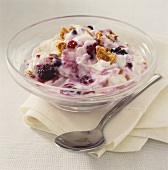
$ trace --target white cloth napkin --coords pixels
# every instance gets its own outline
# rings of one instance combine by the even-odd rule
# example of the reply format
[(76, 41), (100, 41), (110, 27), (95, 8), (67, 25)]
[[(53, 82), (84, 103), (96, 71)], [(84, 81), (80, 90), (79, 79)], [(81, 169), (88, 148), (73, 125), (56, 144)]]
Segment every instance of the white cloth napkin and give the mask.
[[(112, 119), (108, 122), (104, 129), (104, 134), (106, 142), (104, 146), (98, 150), (88, 153), (93, 156), (99, 158), (105, 151), (122, 152), (131, 152), (140, 150), (149, 138), (161, 141), (168, 143), (168, 118), (167, 107), (166, 105), (168, 101), (168, 51), (167, 47), (168, 47), (167, 39), (162, 37), (156, 36), (153, 35), (153, 39), (158, 47), (158, 66), (156, 72), (162, 74), (163, 78), (149, 88), (128, 105), (123, 109)], [(106, 112), (107, 112), (108, 108), (102, 109), (101, 110), (89, 113), (76, 113), (64, 111), (56, 108), (48, 102), (40, 98), (31, 95), (21, 107), (20, 109), (23, 114), (24, 112), (24, 119), (27, 124), (32, 127), (37, 129), (57, 135), (70, 131), (79, 130), (89, 130), (95, 127), (99, 122)]]

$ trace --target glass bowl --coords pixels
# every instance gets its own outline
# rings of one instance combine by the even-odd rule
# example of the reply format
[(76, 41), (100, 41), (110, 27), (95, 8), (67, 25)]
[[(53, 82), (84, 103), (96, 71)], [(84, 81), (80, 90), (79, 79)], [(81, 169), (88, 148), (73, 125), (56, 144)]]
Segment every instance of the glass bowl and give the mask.
[[(55, 106), (65, 110), (78, 112), (79, 111), (91, 111), (103, 107), (121, 99), (133, 93), (144, 84), (149, 80), (154, 73), (156, 67), (157, 55), (157, 51), (156, 47), (150, 37), (142, 31), (131, 25), (114, 19), (103, 17), (95, 16), (91, 16), (77, 15), (75, 16), (67, 16), (54, 18), (42, 21), (32, 25), (22, 30), (15, 35), (9, 43), (7, 50), (7, 64), (10, 72), (15, 81), (23, 88), (31, 93), (44, 99), (50, 102), (55, 105)], [(102, 29), (109, 28), (113, 30), (123, 40), (127, 42), (131, 45), (138, 49), (141, 55), (145, 56), (148, 66), (147, 70), (140, 75), (133, 79), (131, 79), (124, 84), (121, 84), (113, 86), (99, 88), (89, 89), (80, 89), (80, 91), (87, 93), (94, 91), (94, 93), (89, 93), (89, 95), (83, 95), (69, 96), (61, 94), (60, 91), (64, 90), (68, 91), (72, 91), (71, 89), (64, 88), (47, 85), (36, 81), (24, 75), (24, 71), (23, 64), (26, 59), (30, 57), (33, 50), (39, 43), (43, 41), (51, 38), (55, 36), (59, 31), (61, 27), (67, 27), (71, 24), (82, 25), (89, 25), (96, 26), (96, 29)], [(74, 92), (79, 90), (73, 89)]]

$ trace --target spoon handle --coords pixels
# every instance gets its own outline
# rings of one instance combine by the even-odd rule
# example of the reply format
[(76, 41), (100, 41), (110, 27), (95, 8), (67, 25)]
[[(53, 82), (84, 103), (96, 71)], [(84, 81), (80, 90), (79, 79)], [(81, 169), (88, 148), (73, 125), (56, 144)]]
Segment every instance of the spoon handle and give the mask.
[(120, 111), (120, 110), (134, 99), (146, 89), (161, 78), (162, 76), (159, 74), (154, 74), (152, 78), (146, 83), (148, 84), (146, 84), (134, 93), (126, 97), (121, 100), (112, 108), (107, 112), (98, 125), (97, 128), (103, 129), (104, 126), (107, 121), (113, 116)]

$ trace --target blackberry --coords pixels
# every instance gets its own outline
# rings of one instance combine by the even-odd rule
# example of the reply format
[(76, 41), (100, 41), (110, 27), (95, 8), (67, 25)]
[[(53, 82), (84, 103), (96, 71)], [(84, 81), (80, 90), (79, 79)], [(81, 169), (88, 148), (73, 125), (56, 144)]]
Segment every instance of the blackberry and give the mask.
[(44, 81), (50, 80), (57, 76), (58, 74), (58, 73), (55, 69), (53, 65), (46, 64), (42, 66), (43, 67), (38, 68), (38, 75), (41, 80), (46, 80)]
[(93, 30), (93, 27), (89, 25), (90, 26), (86, 26), (90, 29)]
[(112, 49), (110, 51), (111, 53), (122, 54), (120, 55), (128, 54), (125, 50), (120, 48), (121, 47), (116, 47), (118, 48)]

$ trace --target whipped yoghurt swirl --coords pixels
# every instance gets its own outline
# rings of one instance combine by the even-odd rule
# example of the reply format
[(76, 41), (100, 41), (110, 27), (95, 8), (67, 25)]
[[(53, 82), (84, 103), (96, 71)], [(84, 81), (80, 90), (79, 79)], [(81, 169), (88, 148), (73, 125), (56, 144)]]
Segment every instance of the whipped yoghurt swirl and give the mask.
[[(59, 34), (56, 34), (54, 38), (46, 40), (41, 43), (33, 50), (31, 58), (26, 62), (25, 75), (30, 77), (40, 82), (53, 86), (76, 89), (94, 88), (105, 87), (122, 84), (135, 77), (143, 73), (148, 67), (145, 58), (141, 55), (137, 49), (123, 41), (110, 29), (96, 30), (91, 26), (72, 25), (68, 28), (62, 28)], [(61, 91), (61, 93), (67, 95), (71, 95), (72, 91)], [(82, 93), (78, 91), (78, 96)]]

